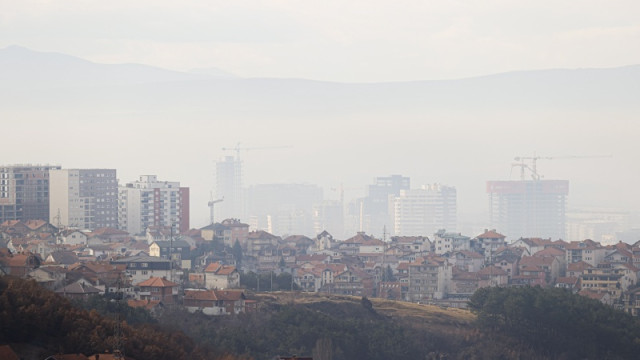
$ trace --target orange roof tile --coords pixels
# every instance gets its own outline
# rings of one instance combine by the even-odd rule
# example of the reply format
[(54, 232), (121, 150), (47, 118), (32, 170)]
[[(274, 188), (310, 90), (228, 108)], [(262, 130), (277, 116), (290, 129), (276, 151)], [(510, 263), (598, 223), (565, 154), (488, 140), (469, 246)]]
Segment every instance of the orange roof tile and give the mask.
[(476, 238), (496, 239), (503, 239), (506, 237), (505, 236), (499, 233), (497, 233), (495, 229), (489, 230), (485, 229), (485, 231), (484, 233), (477, 236)]
[(215, 301), (218, 300), (217, 296), (213, 290), (185, 290), (184, 299), (187, 300)]
[(137, 284), (137, 286), (144, 287), (173, 287), (178, 286), (178, 284), (168, 280), (164, 278), (154, 277)]

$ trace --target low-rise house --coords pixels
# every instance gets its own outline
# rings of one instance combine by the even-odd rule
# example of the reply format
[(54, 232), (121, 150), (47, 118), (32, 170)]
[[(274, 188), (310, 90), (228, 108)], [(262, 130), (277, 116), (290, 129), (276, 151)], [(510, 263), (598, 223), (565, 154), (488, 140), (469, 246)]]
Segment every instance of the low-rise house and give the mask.
[(561, 288), (569, 290), (573, 292), (577, 292), (579, 288), (579, 278), (575, 277), (559, 277), (556, 281), (555, 287), (557, 288)]
[(537, 268), (525, 268), (521, 274), (512, 276), (509, 285), (514, 287), (525, 286), (546, 286), (545, 272)]
[(78, 230), (74, 229), (66, 229), (61, 232), (59, 236), (60, 241), (62, 244), (75, 245), (86, 245), (88, 240), (88, 236), (84, 233)]
[(615, 268), (618, 269), (623, 275), (620, 281), (623, 292), (637, 285), (638, 281), (638, 273), (640, 270), (631, 264), (623, 263), (614, 264), (616, 263), (610, 265)]
[(300, 235), (293, 235), (283, 239), (283, 243), (295, 249), (295, 254), (305, 254), (309, 248), (311, 248), (314, 244), (314, 240), (306, 236)]
[(363, 232), (358, 232), (355, 236), (343, 241), (338, 244), (338, 248), (341, 253), (345, 255), (358, 255), (361, 251), (361, 247), (365, 248), (364, 252), (371, 252), (372, 250), (379, 249), (378, 252), (384, 251), (385, 242), (384, 242), (369, 235)]
[(444, 230), (440, 230), (434, 234), (433, 246), (435, 254), (441, 255), (451, 251), (462, 250), (472, 250), (471, 242), (471, 238), (467, 236), (464, 236), (459, 233), (449, 233)]
[(555, 283), (555, 281), (560, 275), (560, 267), (559, 260), (554, 256), (524, 256), (519, 263), (519, 273), (524, 275), (527, 271), (531, 275), (536, 269), (544, 272), (547, 285)]
[(82, 282), (75, 282), (54, 291), (55, 293), (73, 299), (84, 300), (88, 299), (91, 295), (97, 295), (101, 294), (100, 289), (94, 287), (86, 283)]
[(277, 246), (282, 239), (278, 236), (273, 235), (265, 231), (260, 230), (260, 231), (251, 232), (247, 234), (246, 244), (243, 248), (246, 252), (246, 256), (251, 256), (256, 258), (267, 249), (272, 248)]
[(419, 258), (414, 262), (409, 264), (408, 275), (409, 288), (408, 295), (408, 300), (414, 302), (420, 302), (435, 299), (442, 299), (448, 294), (452, 275), (452, 267), (445, 258), (433, 256), (423, 258)]
[(336, 244), (336, 243), (331, 234), (325, 230), (316, 236), (316, 238), (312, 240), (314, 241), (312, 248), (309, 250), (316, 251), (329, 250), (333, 248)]
[(180, 239), (176, 239), (172, 241), (154, 241), (149, 247), (149, 256), (158, 257), (165, 259), (169, 259), (175, 263), (179, 264), (184, 269), (190, 269), (192, 265), (191, 262), (191, 247), (188, 242)]
[(579, 295), (587, 297), (596, 300), (600, 301), (602, 304), (612, 306), (614, 302), (615, 298), (611, 296), (611, 294), (606, 292), (602, 292), (594, 291), (590, 289), (588, 289), (582, 288), (578, 293)]
[(16, 254), (0, 255), (0, 266), (5, 274), (20, 277), (25, 277), (31, 270), (38, 268), (41, 264), (41, 259), (33, 253), (26, 252)]
[(633, 253), (628, 250), (619, 248), (615, 248), (608, 252), (604, 259), (604, 262), (614, 264), (633, 264)]
[(600, 243), (595, 242), (589, 239), (579, 242), (573, 241), (566, 245), (567, 264), (583, 261), (590, 264), (592, 266), (596, 266), (600, 263), (603, 262), (606, 255), (606, 248), (602, 247)]
[(475, 272), (481, 269), (484, 265), (485, 257), (479, 253), (472, 251), (460, 250), (449, 253), (447, 257), (452, 265), (461, 270), (471, 272)]
[(598, 266), (586, 269), (580, 277), (581, 289), (599, 293), (607, 293), (611, 295), (614, 300), (620, 298), (622, 291), (627, 289), (622, 288), (622, 279), (624, 275), (624, 270), (614, 268), (609, 264), (602, 264)]
[(138, 296), (140, 300), (159, 301), (166, 305), (174, 304), (177, 303), (178, 291), (178, 284), (168, 280), (165, 278), (154, 277), (139, 283), (135, 286), (139, 288)]
[(223, 265), (219, 263), (211, 263), (204, 271), (206, 289), (218, 289), (237, 288), (240, 284), (240, 276), (238, 271), (235, 266), (229, 265)]
[(67, 280), (72, 281), (77, 281), (84, 278), (88, 283), (106, 293), (113, 293), (117, 291), (124, 291), (129, 294), (132, 292), (131, 283), (125, 275), (126, 269), (126, 265), (122, 264), (112, 264), (105, 262), (96, 262), (92, 261), (88, 262), (74, 264), (68, 267), (67, 275)]
[(136, 257), (131, 257), (119, 259), (112, 261), (112, 264), (122, 264), (126, 265), (126, 275), (130, 277), (131, 281), (135, 284), (154, 277), (167, 278), (171, 279), (173, 275), (173, 268), (170, 261), (168, 260), (157, 257), (145, 256), (134, 256)]
[(332, 284), (329, 284), (330, 290), (332, 294), (360, 296), (372, 296), (374, 289), (374, 280), (373, 276), (359, 269), (348, 266), (347, 270), (334, 275)]
[(183, 303), (187, 310), (191, 312), (199, 311), (207, 315), (223, 315), (238, 314), (246, 311), (245, 302), (246, 298), (243, 291), (239, 290), (201, 290), (187, 289), (184, 294)]
[(567, 267), (566, 276), (579, 278), (583, 274), (586, 269), (592, 268), (595, 267), (590, 264), (583, 261), (578, 261), (580, 262), (571, 263), (567, 265)]
[(494, 229), (490, 230), (486, 228), (483, 233), (479, 235), (474, 239), (476, 245), (483, 255), (488, 259), (490, 259), (491, 255), (501, 248), (506, 246), (506, 237), (498, 232)]
[(211, 241), (216, 240), (229, 247), (233, 247), (237, 240), (243, 249), (247, 247), (247, 241), (249, 234), (249, 225), (241, 222), (237, 219), (226, 219), (219, 223), (212, 224), (200, 229), (202, 238), (206, 241)]
[(479, 287), (479, 280), (478, 276), (476, 272), (472, 272), (464, 271), (454, 268), (454, 271), (452, 273), (452, 277), (451, 284), (448, 296), (454, 296), (459, 298), (464, 297), (470, 298), (473, 294)]
[(392, 247), (396, 246), (403, 250), (408, 251), (415, 253), (419, 253), (425, 255), (431, 251), (432, 244), (428, 237), (424, 236), (393, 236), (389, 245)]
[(558, 261), (558, 276), (565, 276), (567, 267), (566, 260), (566, 251), (553, 246), (549, 246), (544, 249), (533, 254), (533, 257), (555, 257)]
[(89, 232), (87, 241), (89, 245), (97, 244), (117, 242), (125, 242), (131, 239), (131, 237), (129, 233), (125, 231), (113, 228), (107, 227), (95, 229), (90, 234)]
[(66, 275), (66, 270), (63, 268), (55, 266), (42, 266), (29, 272), (26, 277), (34, 280), (43, 287), (50, 290), (53, 290), (60, 287), (63, 283), (65, 279)]
[(508, 284), (508, 277), (506, 271), (497, 266), (490, 265), (482, 269), (477, 272), (478, 282), (478, 287), (482, 288), (487, 287), (504, 286)]
[(47, 256), (44, 262), (48, 264), (65, 265), (70, 265), (74, 264), (78, 262), (78, 256), (72, 251), (54, 251)]
[(506, 272), (509, 280), (515, 275), (518, 275), (518, 271), (520, 259), (520, 256), (513, 252), (505, 251), (493, 258), (493, 261), (488, 263), (488, 265), (492, 265), (500, 268)]
[(633, 316), (636, 317), (640, 316), (640, 288), (636, 288), (624, 293), (622, 298), (623, 308), (624, 311)]
[(550, 239), (532, 238), (520, 238), (512, 243), (509, 247), (520, 247), (524, 248), (529, 256), (539, 251), (544, 250), (547, 246), (551, 246), (553, 243)]
[(312, 292), (316, 292), (320, 290), (323, 284), (322, 279), (322, 270), (314, 268), (310, 269), (301, 269), (303, 268), (297, 270), (294, 277), (294, 281), (302, 291)]

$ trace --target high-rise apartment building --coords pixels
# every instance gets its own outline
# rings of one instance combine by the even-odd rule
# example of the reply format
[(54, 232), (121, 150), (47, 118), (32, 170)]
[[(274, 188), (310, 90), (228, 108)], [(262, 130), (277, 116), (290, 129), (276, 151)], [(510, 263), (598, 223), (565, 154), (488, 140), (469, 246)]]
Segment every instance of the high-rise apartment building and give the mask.
[(158, 181), (156, 175), (142, 175), (138, 181), (132, 182), (118, 188), (118, 222), (120, 229), (125, 230), (131, 234), (143, 234), (149, 226), (167, 227), (171, 226), (181, 233), (189, 230), (189, 188), (180, 186), (180, 182)]
[(490, 219), (491, 226), (509, 238), (516, 239), (523, 237), (534, 237), (558, 239), (564, 239), (566, 232), (566, 205), (569, 188), (569, 182), (565, 180), (522, 180), (518, 181), (487, 181), (487, 191), (489, 195)]
[(118, 228), (118, 216), (117, 212), (118, 206), (118, 186), (115, 169), (57, 169), (49, 171), (50, 191), (49, 221), (54, 225), (68, 226), (91, 230), (104, 227)]
[(20, 220), (24, 221), (34, 219), (49, 220), (49, 171), (53, 169), (60, 169), (60, 166), (44, 165), (9, 165), (7, 166), (0, 166), (0, 223), (9, 220)]
[(457, 193), (455, 187), (434, 184), (432, 185), (423, 185), (420, 189), (401, 190), (398, 196), (390, 196), (389, 200), (390, 212), (392, 215), (394, 234), (402, 236), (428, 236), (441, 229), (452, 231), (456, 230), (457, 224)]
[(360, 230), (368, 233), (375, 234), (383, 232), (385, 228), (390, 228), (392, 225), (392, 217), (389, 211), (389, 200), (390, 196), (399, 196), (401, 191), (410, 189), (410, 178), (399, 175), (393, 175), (386, 177), (376, 177), (373, 184), (368, 186), (368, 194), (362, 201), (362, 207), (360, 210), (360, 223), (362, 227)]
[(216, 162), (216, 187), (215, 189), (216, 199), (223, 199), (223, 201), (215, 205), (215, 221), (219, 219), (236, 218), (242, 218), (244, 214), (243, 209), (242, 168), (240, 159), (232, 156), (226, 156), (223, 161)]

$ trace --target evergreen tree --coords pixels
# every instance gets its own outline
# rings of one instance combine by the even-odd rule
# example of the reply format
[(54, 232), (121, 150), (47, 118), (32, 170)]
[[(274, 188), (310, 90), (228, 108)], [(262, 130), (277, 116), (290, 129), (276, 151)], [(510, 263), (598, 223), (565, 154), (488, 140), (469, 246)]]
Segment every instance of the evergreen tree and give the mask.
[(238, 239), (237, 238), (233, 246), (233, 252), (232, 252), (237, 264), (241, 264), (243, 256), (242, 248), (240, 244)]

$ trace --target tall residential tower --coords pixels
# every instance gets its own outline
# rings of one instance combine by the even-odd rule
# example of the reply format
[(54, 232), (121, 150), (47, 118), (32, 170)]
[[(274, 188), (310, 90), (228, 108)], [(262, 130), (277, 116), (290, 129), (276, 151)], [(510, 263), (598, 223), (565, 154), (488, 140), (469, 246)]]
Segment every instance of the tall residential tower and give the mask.
[(6, 166), (0, 166), (0, 223), (10, 220), (49, 220), (49, 171), (62, 168), (60, 166), (44, 165), (10, 165)]
[(68, 226), (91, 230), (104, 227), (118, 228), (117, 201), (117, 194), (118, 186), (115, 169), (58, 169), (49, 171), (50, 184), (49, 221), (54, 225)]
[(143, 234), (149, 226), (167, 227), (172, 226), (180, 233), (189, 231), (189, 188), (180, 186), (180, 182), (158, 181), (156, 175), (142, 175), (139, 180), (119, 187), (118, 206), (118, 221), (120, 229), (125, 230), (131, 234)]

